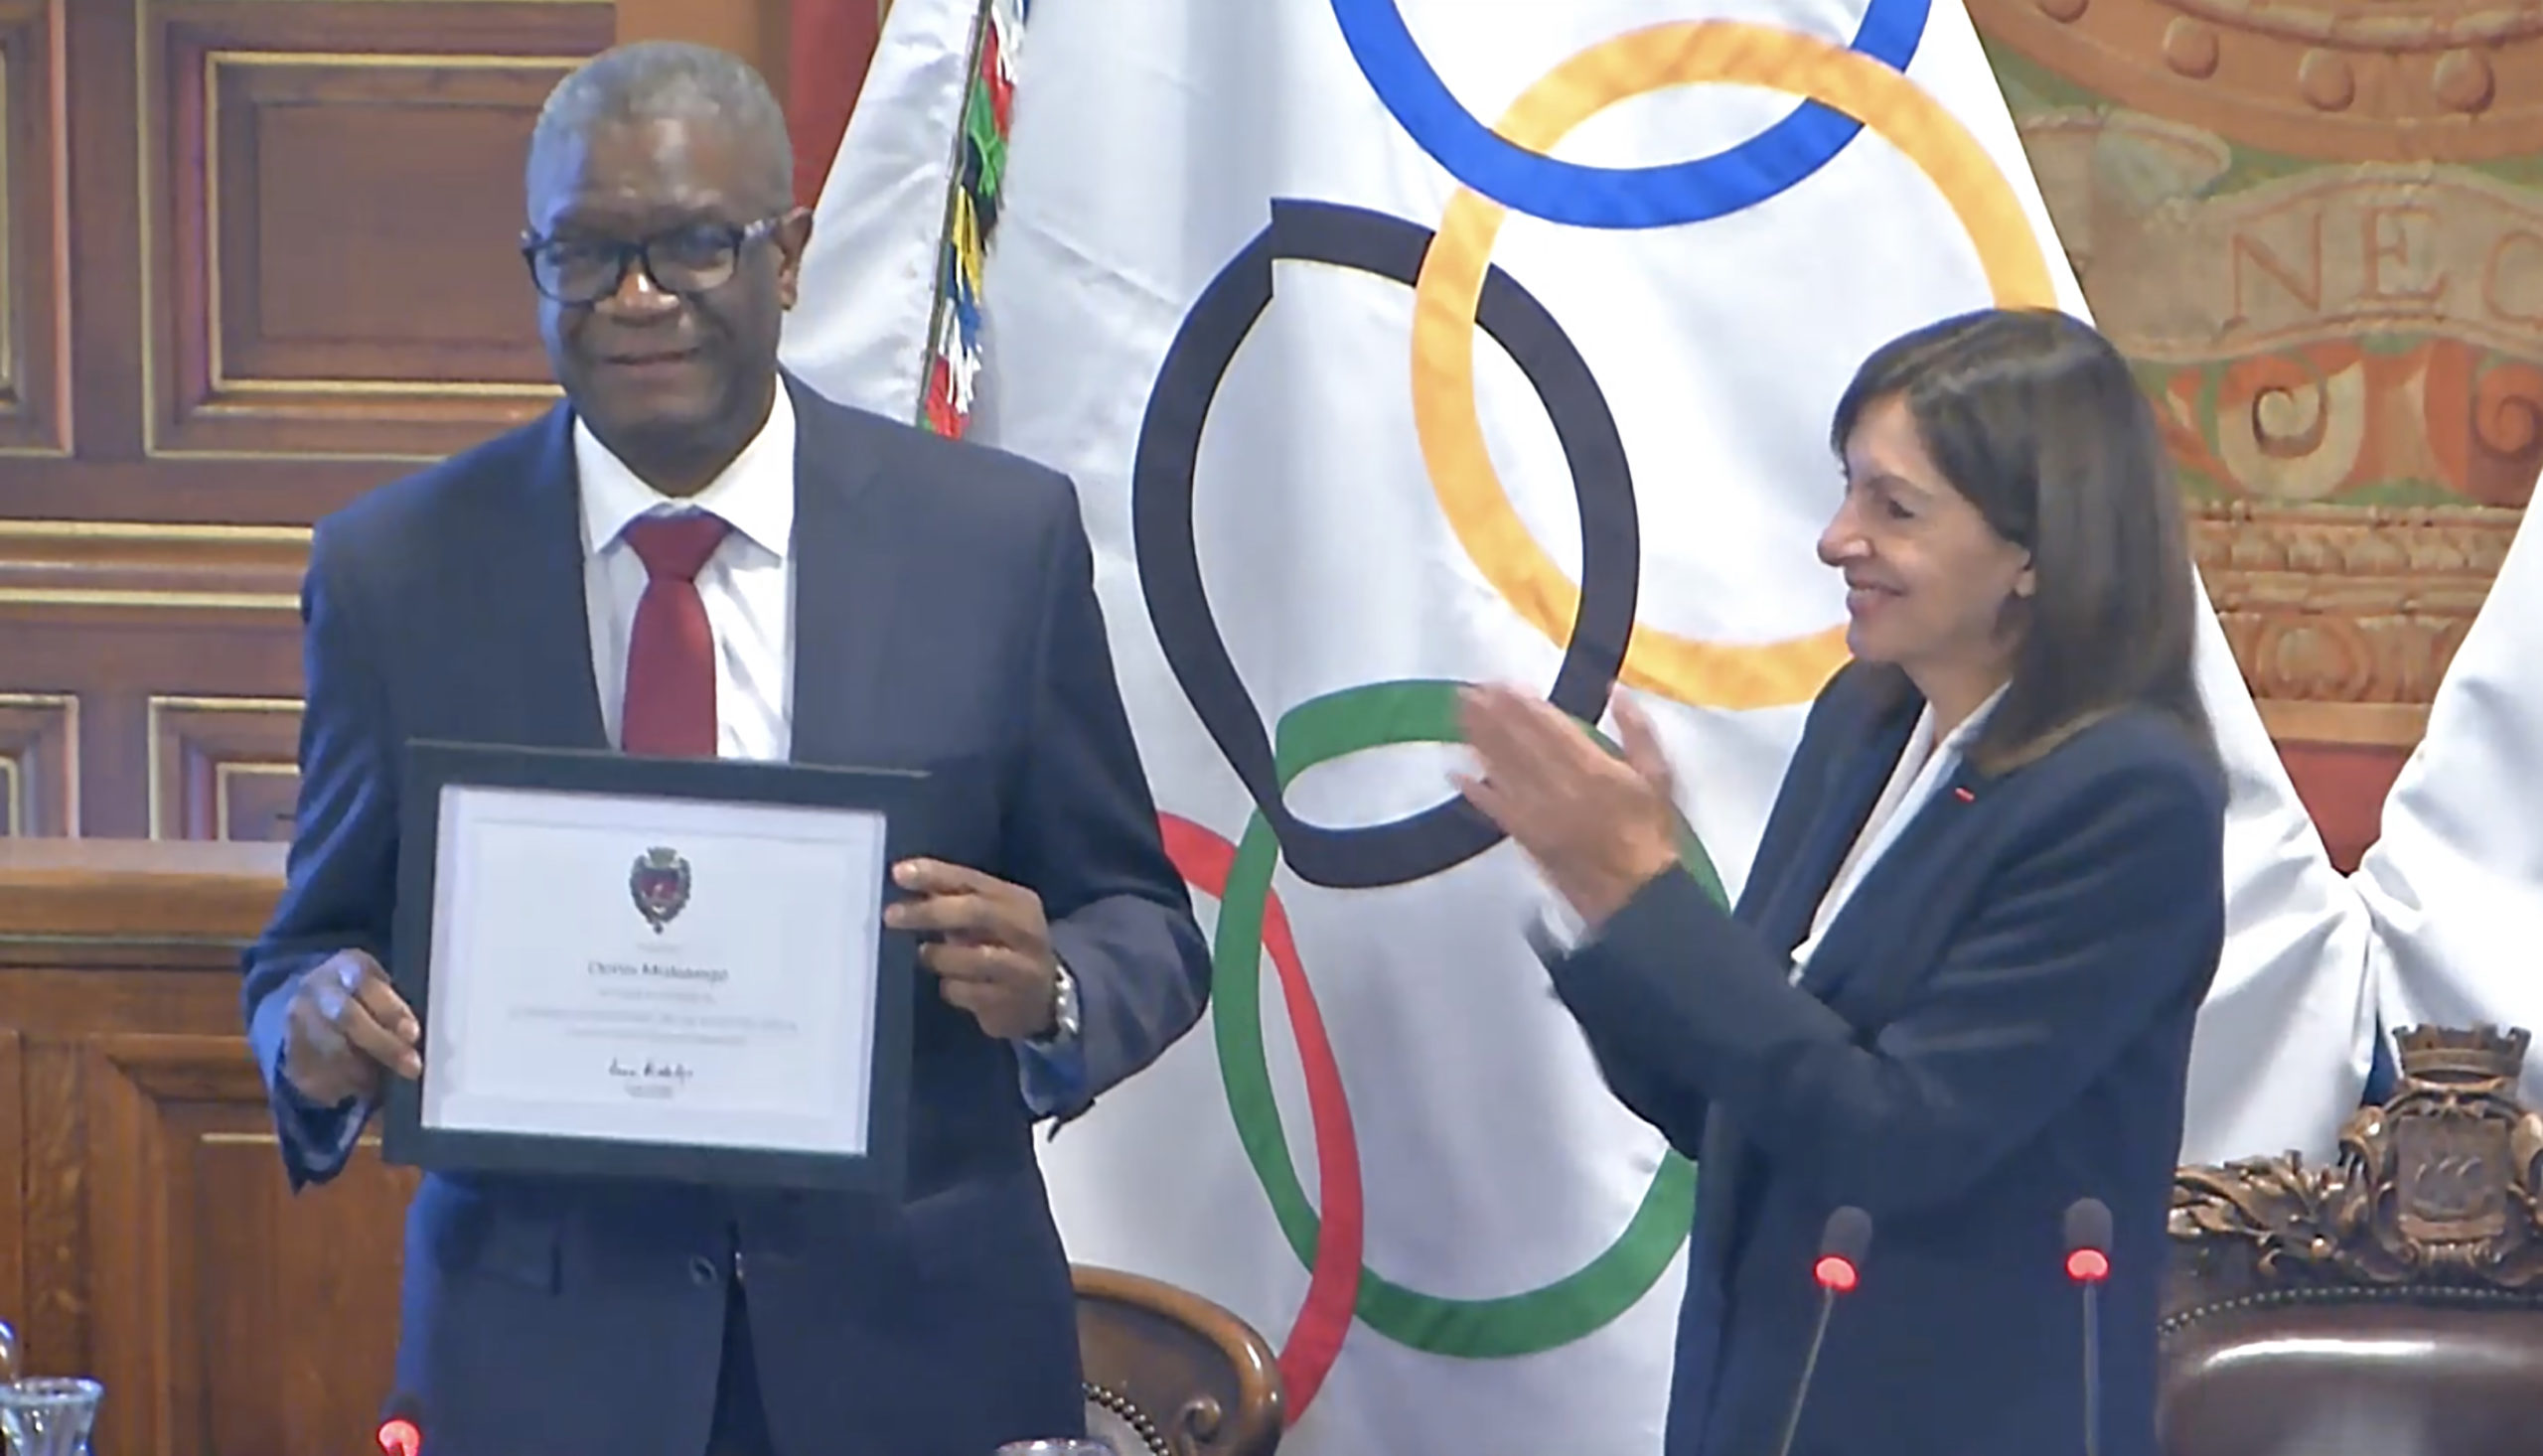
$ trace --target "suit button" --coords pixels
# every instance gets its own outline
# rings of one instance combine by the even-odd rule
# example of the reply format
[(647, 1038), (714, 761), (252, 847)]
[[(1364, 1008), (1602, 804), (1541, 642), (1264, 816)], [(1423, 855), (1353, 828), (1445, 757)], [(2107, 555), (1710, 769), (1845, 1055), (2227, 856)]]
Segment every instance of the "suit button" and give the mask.
[(701, 1286), (715, 1284), (717, 1277), (717, 1269), (714, 1261), (706, 1256), (694, 1256), (689, 1262), (689, 1271), (693, 1282)]
[(736, 1250), (733, 1255), (732, 1265), (734, 1281), (738, 1284), (744, 1282), (746, 1277), (746, 1270), (744, 1254), (740, 1250)]

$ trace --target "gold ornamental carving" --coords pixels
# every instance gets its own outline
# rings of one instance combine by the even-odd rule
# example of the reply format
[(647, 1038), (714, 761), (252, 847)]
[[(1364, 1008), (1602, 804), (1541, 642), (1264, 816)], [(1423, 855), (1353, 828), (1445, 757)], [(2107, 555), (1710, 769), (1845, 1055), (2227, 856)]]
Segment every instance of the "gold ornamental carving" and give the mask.
[(2360, 1109), (2343, 1130), (2335, 1163), (2311, 1169), (2296, 1155), (2179, 1170), (2174, 1186), (2169, 1233), (2184, 1255), (2175, 1272), (2208, 1296), (2328, 1288), (2411, 1287), (2521, 1292), (2543, 1289), (2543, 1115), (2519, 1105), (2515, 1094), (2529, 1036), (2524, 1030), (2422, 1028), (2399, 1033), (2400, 1086), (2384, 1105)]

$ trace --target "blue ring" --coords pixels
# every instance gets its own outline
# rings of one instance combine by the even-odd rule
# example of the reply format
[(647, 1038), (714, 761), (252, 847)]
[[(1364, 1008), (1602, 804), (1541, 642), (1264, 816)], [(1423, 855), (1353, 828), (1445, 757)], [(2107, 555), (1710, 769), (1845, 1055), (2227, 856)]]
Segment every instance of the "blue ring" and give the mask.
[[(1420, 50), (1395, 0), (1330, 0), (1344, 39), (1371, 87), (1408, 134), (1460, 183), (1506, 207), (1547, 221), (1593, 228), (1638, 229), (1710, 220), (1757, 205), (1800, 183), (1839, 154), (1863, 127), (1861, 122), (1814, 102), (1803, 102), (1769, 129), (1716, 155), (1678, 163), (1634, 168), (1594, 167), (1563, 161), (1521, 148), (1496, 134), (1458, 101)], [(1904, 72), (1919, 44), (1929, 15), (1929, 0), (1871, 0), (1850, 48), (1894, 70)]]

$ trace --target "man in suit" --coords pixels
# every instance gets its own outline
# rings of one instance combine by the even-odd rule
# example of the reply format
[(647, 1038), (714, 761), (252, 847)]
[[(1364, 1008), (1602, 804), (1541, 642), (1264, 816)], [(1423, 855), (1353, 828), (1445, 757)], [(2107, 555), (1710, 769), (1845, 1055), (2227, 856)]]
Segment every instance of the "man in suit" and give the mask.
[(428, 1448), (445, 1456), (753, 1456), (844, 1450), (985, 1456), (1001, 1442), (1082, 1431), (1073, 1291), (1029, 1140), (1037, 1116), (1071, 1117), (1196, 1023), (1207, 993), (1207, 952), (1157, 827), (1118, 690), (1071, 485), (1048, 470), (822, 400), (776, 366), (811, 218), (790, 204), (791, 155), (780, 110), (747, 66), (703, 48), (642, 44), (599, 57), (560, 83), (540, 116), (527, 167), (529, 268), (564, 404), (541, 420), (366, 497), (317, 526), (304, 592), (307, 690), (300, 802), (285, 898), (245, 961), (244, 1008), (295, 1189), (336, 1175), (388, 1076), (416, 1078), (432, 1051), (386, 977), (401, 813), (434, 810), (397, 801), (404, 745), (417, 738), (929, 770), (925, 855), (897, 865), (892, 925), (921, 934), (907, 1201), (555, 1177), (431, 1174), (408, 1212), (398, 1383), (420, 1406)]

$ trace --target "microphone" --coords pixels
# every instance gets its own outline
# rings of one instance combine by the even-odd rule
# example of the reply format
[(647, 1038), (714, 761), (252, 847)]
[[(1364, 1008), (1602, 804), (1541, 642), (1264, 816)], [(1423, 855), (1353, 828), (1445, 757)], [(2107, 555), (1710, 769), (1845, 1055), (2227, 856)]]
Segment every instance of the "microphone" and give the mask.
[(2100, 1383), (2098, 1287), (2111, 1273), (2109, 1249), (2113, 1239), (2112, 1211), (2099, 1199), (2085, 1197), (2069, 1205), (2062, 1222), (2067, 1249), (2065, 1271), (2080, 1288), (2082, 1316), (2083, 1450), (2086, 1456), (2098, 1456)]
[(375, 1433), (375, 1441), (384, 1456), (420, 1456), (423, 1444), (421, 1425), (421, 1404), (412, 1394), (401, 1391), (391, 1396), (384, 1415)]
[(1860, 1281), (1861, 1267), (1872, 1237), (1872, 1218), (1861, 1208), (1849, 1205), (1835, 1209), (1824, 1226), (1819, 1254), (1813, 1266), (1813, 1277), (1822, 1290), (1820, 1309), (1776, 1455), (1790, 1456), (1822, 1346), (1838, 1296), (1854, 1291)]

